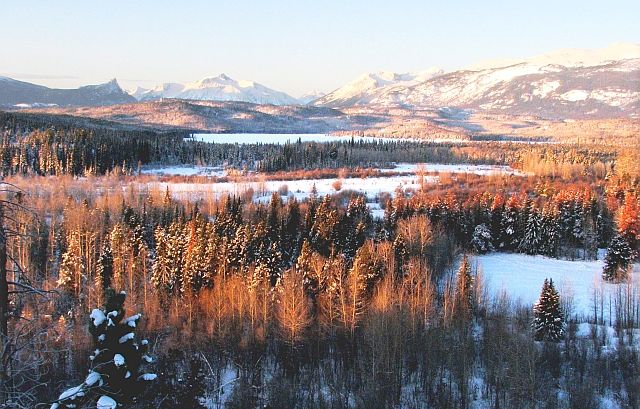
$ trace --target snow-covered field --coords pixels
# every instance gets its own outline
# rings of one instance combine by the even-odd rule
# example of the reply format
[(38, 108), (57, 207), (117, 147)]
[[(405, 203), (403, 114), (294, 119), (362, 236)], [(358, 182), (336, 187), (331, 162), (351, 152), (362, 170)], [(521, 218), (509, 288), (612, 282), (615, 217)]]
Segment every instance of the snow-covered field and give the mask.
[(171, 166), (147, 168), (141, 170), (141, 174), (166, 175), (195, 176), (212, 176), (221, 177), (226, 175), (225, 170), (221, 167), (214, 167), (187, 165), (179, 165), (175, 166)]
[(393, 168), (381, 169), (379, 170), (383, 173), (395, 172), (416, 174), (432, 172), (465, 173), (472, 173), (478, 175), (503, 174), (508, 174), (523, 175), (522, 173), (508, 166), (490, 165), (453, 164), (423, 163), (397, 163)]
[[(476, 256), (478, 266), (482, 274), (490, 296), (497, 296), (503, 291), (507, 293), (511, 299), (515, 301), (519, 300), (523, 305), (533, 305), (539, 296), (545, 278), (552, 278), (562, 298), (568, 299), (572, 297), (573, 313), (582, 319), (589, 319), (593, 317), (593, 306), (594, 290), (602, 291), (606, 299), (621, 285), (604, 283), (601, 277), (603, 266), (602, 253), (597, 261), (587, 261), (579, 260), (575, 261), (554, 259), (542, 256), (531, 256), (522, 254), (500, 253)], [(640, 265), (636, 264), (633, 269), (631, 281), (640, 290)], [(605, 305), (605, 319), (609, 319), (608, 305)]]
[[(456, 173), (472, 173), (478, 175), (505, 174), (510, 175), (524, 175), (524, 174), (508, 166), (488, 165), (456, 164), (416, 163), (398, 163), (390, 168), (382, 168), (378, 169), (380, 173), (385, 174), (394, 172), (417, 175), (425, 173), (439, 172)], [(223, 167), (216, 167), (189, 165), (170, 165), (172, 166), (144, 167), (140, 172), (144, 174), (190, 176), (213, 176), (220, 177), (228, 175)]]
[[(294, 143), (299, 140), (302, 142), (316, 142), (320, 143), (331, 142), (347, 142), (352, 140), (352, 136), (335, 136), (324, 134), (272, 134), (266, 133), (262, 134), (250, 133), (220, 133), (218, 134), (194, 134), (187, 140), (191, 140), (214, 143), (251, 144), (264, 143), (262, 144), (270, 143), (275, 144)], [(354, 137), (355, 142), (362, 141), (366, 142), (379, 141), (383, 142), (398, 141), (399, 139), (368, 137)]]
[[(319, 197), (339, 191), (350, 190), (362, 193), (371, 201), (382, 192), (393, 194), (399, 186), (404, 190), (421, 188), (420, 177), (413, 175), (404, 175), (402, 176), (335, 179), (337, 178), (283, 181), (262, 181), (240, 182), (205, 183), (150, 182), (148, 187), (163, 190), (168, 187), (171, 193), (177, 197), (184, 198), (191, 198), (206, 197), (210, 195), (218, 196), (224, 194), (241, 195), (250, 190), (254, 191), (254, 200), (261, 202), (269, 200), (273, 192), (286, 192), (285, 197), (292, 196), (300, 200), (307, 199), (311, 195), (314, 185)], [(425, 184), (437, 182), (438, 176), (424, 176), (422, 180)]]
[[(163, 191), (168, 188), (173, 195), (178, 198), (196, 200), (207, 197), (219, 197), (226, 194), (243, 195), (249, 191), (253, 191), (253, 201), (267, 203), (275, 191), (281, 193), (284, 200), (291, 196), (301, 200), (307, 199), (315, 188), (319, 197), (343, 191), (354, 191), (365, 195), (374, 218), (382, 217), (384, 212), (376, 201), (380, 194), (387, 193), (393, 196), (399, 187), (404, 191), (419, 190), (423, 185), (439, 183), (439, 175), (425, 175), (430, 172), (469, 173), (480, 175), (503, 174), (519, 176), (523, 174), (507, 166), (476, 165), (462, 164), (452, 165), (448, 164), (414, 163), (398, 163), (392, 168), (380, 169), (380, 176), (361, 178), (336, 178), (297, 180), (248, 181), (208, 183), (150, 182), (147, 187)], [(169, 166), (167, 167), (143, 169), (142, 173), (146, 174), (191, 176), (196, 175), (221, 177), (227, 175), (221, 167)], [(391, 176), (390, 172), (397, 172), (400, 174)]]

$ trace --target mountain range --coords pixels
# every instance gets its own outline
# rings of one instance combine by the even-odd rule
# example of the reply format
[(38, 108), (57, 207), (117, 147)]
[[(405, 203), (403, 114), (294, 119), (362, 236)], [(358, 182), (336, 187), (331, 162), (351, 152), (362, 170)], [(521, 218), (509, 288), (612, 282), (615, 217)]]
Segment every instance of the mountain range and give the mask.
[(172, 83), (165, 83), (151, 89), (138, 88), (132, 94), (137, 100), (142, 101), (156, 100), (164, 98), (173, 98), (191, 100), (234, 101), (247, 102), (259, 104), (290, 105), (301, 104), (298, 100), (283, 92), (277, 91), (255, 82), (244, 80), (235, 80), (223, 73), (215, 77), (208, 77), (198, 81), (186, 84)]
[(530, 58), (483, 62), (460, 70), (450, 71), (434, 68), (412, 73), (399, 73), (384, 71), (365, 74), (325, 95), (320, 92), (309, 93), (297, 99), (285, 93), (252, 81), (236, 80), (224, 74), (185, 84), (165, 83), (150, 89), (139, 88), (129, 94), (122, 90), (116, 80), (100, 85), (87, 86), (76, 89), (53, 89), (0, 76), (0, 105), (26, 107), (56, 105), (63, 106), (96, 106), (158, 100), (167, 98), (187, 100), (247, 102), (257, 104), (286, 105), (307, 105), (343, 109), (363, 107), (386, 109), (394, 108), (411, 109), (437, 109), (445, 107), (482, 112), (515, 115), (531, 115), (547, 119), (569, 118), (640, 117), (640, 44), (617, 44), (606, 48), (590, 50), (565, 50)]
[(4, 77), (0, 77), (0, 106), (26, 107), (59, 105), (60, 106), (96, 106), (128, 103), (135, 102), (135, 98), (124, 91), (114, 79), (104, 84), (84, 86), (76, 89), (56, 89)]
[(431, 75), (423, 76), (412, 74), (379, 73), (367, 74), (310, 103), (319, 106), (345, 108), (357, 106), (380, 107), (395, 107), (420, 109), (452, 107), (495, 113), (534, 115), (547, 118), (580, 117), (635, 116), (640, 113), (640, 45), (628, 44), (620, 44), (597, 50), (567, 50), (522, 60), (496, 61), (479, 64), (466, 69), (449, 72), (430, 70)]

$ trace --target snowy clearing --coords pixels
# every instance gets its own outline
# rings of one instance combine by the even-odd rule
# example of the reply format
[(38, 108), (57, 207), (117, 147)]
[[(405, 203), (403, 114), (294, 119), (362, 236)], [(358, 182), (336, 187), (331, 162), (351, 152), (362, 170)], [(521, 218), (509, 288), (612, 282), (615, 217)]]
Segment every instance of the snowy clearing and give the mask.
[[(250, 191), (253, 191), (253, 201), (267, 204), (274, 192), (279, 192), (284, 200), (293, 197), (300, 201), (310, 197), (315, 186), (318, 197), (345, 191), (352, 191), (360, 193), (366, 197), (374, 218), (381, 218), (385, 213), (375, 201), (382, 194), (387, 193), (393, 196), (398, 188), (407, 191), (416, 191), (426, 185), (439, 183), (439, 175), (425, 175), (432, 172), (454, 173), (470, 173), (478, 175), (489, 175), (500, 174), (518, 176), (525, 175), (508, 166), (457, 164), (410, 163), (397, 163), (393, 168), (379, 169), (380, 176), (361, 178), (327, 178), (323, 179), (251, 181), (208, 183), (149, 182), (147, 188), (163, 191), (168, 188), (174, 198), (181, 199), (197, 200), (209, 197), (220, 197), (227, 194), (241, 196)], [(188, 174), (182, 170), (197, 171), (198, 167), (168, 167), (155, 170), (157, 174)], [(400, 174), (391, 176), (392, 171)], [(207, 170), (212, 168), (201, 168)]]
[[(580, 260), (574, 261), (554, 259), (542, 256), (531, 256), (522, 254), (498, 253), (476, 256), (478, 267), (482, 273), (490, 296), (497, 296), (504, 290), (514, 302), (519, 300), (523, 305), (533, 305), (539, 296), (545, 278), (551, 278), (559, 292), (561, 297), (567, 300), (572, 297), (573, 313), (580, 319), (589, 319), (593, 317), (593, 304), (594, 290), (603, 291), (605, 297), (612, 296), (615, 290), (623, 284), (614, 284), (604, 283), (601, 277), (603, 266), (602, 256), (599, 260), (591, 261)], [(632, 273), (631, 282), (636, 288), (640, 287), (640, 265), (635, 264)], [(605, 319), (609, 319), (608, 306), (605, 305)]]
[(398, 163), (392, 168), (384, 169), (380, 169), (380, 173), (388, 173), (393, 172), (419, 174), (420, 173), (437, 172), (460, 173), (470, 173), (478, 175), (503, 174), (512, 175), (522, 175), (524, 174), (508, 166), (496, 165), (451, 164), (427, 163)]
[(238, 133), (218, 134), (201, 134), (193, 134), (191, 138), (185, 139), (211, 143), (249, 144), (256, 144), (260, 143), (267, 144), (276, 144), (295, 143), (299, 140), (302, 142), (316, 142), (320, 143), (333, 142), (348, 142), (353, 139), (356, 142), (371, 142), (376, 141), (380, 142), (401, 141), (401, 139), (397, 139), (369, 137), (336, 136), (325, 134), (281, 134), (263, 133), (265, 134), (250, 133), (242, 134)]
[(141, 174), (161, 175), (193, 176), (209, 176), (222, 177), (226, 175), (226, 171), (221, 167), (198, 166), (192, 165), (177, 165), (175, 166), (158, 167), (148, 168), (144, 168), (141, 170)]

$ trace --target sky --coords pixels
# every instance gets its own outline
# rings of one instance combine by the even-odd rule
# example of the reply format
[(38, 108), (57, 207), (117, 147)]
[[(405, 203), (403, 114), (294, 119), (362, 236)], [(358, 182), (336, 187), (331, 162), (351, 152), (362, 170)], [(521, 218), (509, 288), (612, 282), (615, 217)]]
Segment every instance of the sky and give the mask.
[(436, 66), (450, 71), (484, 60), (528, 57), (566, 48), (599, 48), (621, 42), (640, 43), (640, 0), (557, 0), (553, 1), (445, 0), (438, 1), (420, 0), (312, 0), (279, 1), (213, 0), (113, 0), (105, 1), (83, 0), (0, 0), (0, 13), (3, 17), (0, 26), (0, 75), (48, 86), (66, 88), (105, 82), (115, 77), (124, 88), (149, 87), (165, 82), (189, 82), (223, 73), (233, 78), (252, 80), (296, 96), (312, 91), (330, 91), (366, 72), (385, 70), (400, 72), (418, 71)]

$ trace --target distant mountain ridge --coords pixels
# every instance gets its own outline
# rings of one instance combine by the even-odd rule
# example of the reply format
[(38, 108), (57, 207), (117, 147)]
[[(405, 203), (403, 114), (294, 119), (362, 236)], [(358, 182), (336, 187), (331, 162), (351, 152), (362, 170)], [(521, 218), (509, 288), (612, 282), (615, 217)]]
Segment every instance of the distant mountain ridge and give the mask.
[(304, 95), (297, 99), (286, 93), (269, 88), (253, 81), (236, 80), (224, 74), (185, 84), (168, 82), (150, 89), (138, 88), (130, 93), (124, 92), (115, 79), (104, 84), (84, 86), (76, 89), (54, 89), (0, 76), (0, 107), (95, 106), (162, 100), (166, 98), (196, 101), (231, 101), (267, 105), (304, 105), (342, 109), (365, 107), (372, 110), (401, 108), (411, 110), (449, 108), (510, 115), (532, 115), (547, 119), (570, 119), (618, 117), (640, 118), (640, 44), (619, 44), (600, 49), (583, 49), (563, 50), (528, 58), (482, 62), (463, 69), (447, 72), (439, 68), (431, 68), (420, 72), (399, 73), (384, 71), (367, 73), (327, 94), (315, 91)]
[(400, 74), (386, 73), (382, 76), (378, 74), (366, 74), (338, 89), (312, 102), (313, 105), (337, 108), (347, 108), (355, 106), (421, 108), (455, 107), (495, 113), (534, 115), (549, 118), (628, 116), (640, 116), (640, 45), (628, 44), (618, 44), (601, 50), (567, 50), (522, 60), (483, 63), (458, 71), (437, 73), (421, 82), (418, 77), (409, 81)]
[(301, 104), (298, 100), (283, 92), (277, 91), (255, 82), (243, 80), (235, 80), (223, 73), (215, 77), (208, 77), (198, 81), (186, 84), (170, 83), (165, 83), (148, 90), (139, 88), (132, 94), (138, 101), (147, 101), (165, 98), (173, 98), (189, 100), (222, 101), (228, 101), (247, 102), (259, 104), (288, 105)]
[(99, 106), (135, 102), (135, 99), (121, 88), (115, 79), (103, 84), (83, 86), (76, 89), (56, 89), (17, 80), (6, 77), (0, 77), (0, 106), (13, 106), (24, 107), (48, 105), (71, 106)]

